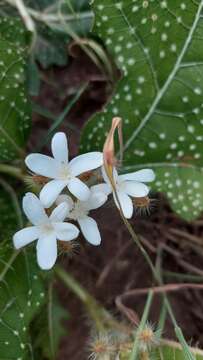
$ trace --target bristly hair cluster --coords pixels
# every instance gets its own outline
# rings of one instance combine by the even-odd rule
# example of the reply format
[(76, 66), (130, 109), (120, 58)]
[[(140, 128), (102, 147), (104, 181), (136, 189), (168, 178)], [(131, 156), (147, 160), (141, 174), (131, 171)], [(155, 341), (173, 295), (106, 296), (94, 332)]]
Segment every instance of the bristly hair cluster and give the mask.
[(91, 360), (110, 360), (115, 351), (114, 341), (110, 332), (101, 332), (95, 335), (94, 333), (91, 337), (89, 343), (89, 349), (88, 349), (90, 353), (89, 358)]
[(160, 330), (154, 331), (154, 327), (149, 323), (145, 325), (144, 329), (140, 331), (138, 329), (137, 337), (138, 335), (138, 344), (140, 353), (150, 352), (153, 348), (159, 345), (160, 334)]
[(157, 200), (151, 198), (147, 196), (145, 197), (136, 197), (133, 199), (133, 203), (135, 207), (135, 213), (139, 215), (150, 215), (151, 211), (155, 208)]

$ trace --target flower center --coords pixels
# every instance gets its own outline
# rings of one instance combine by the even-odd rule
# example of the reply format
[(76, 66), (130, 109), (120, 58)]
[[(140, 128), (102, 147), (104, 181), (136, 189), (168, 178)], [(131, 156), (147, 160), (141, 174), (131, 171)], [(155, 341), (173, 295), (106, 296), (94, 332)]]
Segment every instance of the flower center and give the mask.
[(73, 209), (70, 211), (69, 216), (70, 219), (77, 220), (79, 218), (81, 218), (88, 215), (89, 211), (85, 205), (86, 204), (82, 204), (82, 202), (78, 201), (77, 201), (74, 205)]
[(47, 224), (43, 224), (41, 227), (41, 230), (44, 234), (49, 235), (52, 231), (53, 233), (54, 228), (52, 224), (50, 223), (45, 223)]
[(68, 166), (67, 165), (62, 163), (61, 166), (60, 172), (59, 176), (61, 180), (70, 180), (72, 177), (72, 175)]

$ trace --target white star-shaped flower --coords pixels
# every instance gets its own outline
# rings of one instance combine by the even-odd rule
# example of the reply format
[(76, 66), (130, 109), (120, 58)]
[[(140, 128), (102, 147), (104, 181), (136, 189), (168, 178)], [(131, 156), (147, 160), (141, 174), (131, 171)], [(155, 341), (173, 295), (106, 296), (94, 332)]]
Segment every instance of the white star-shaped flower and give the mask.
[(84, 201), (89, 197), (90, 193), (89, 188), (77, 176), (83, 173), (100, 167), (103, 163), (103, 156), (101, 152), (92, 152), (80, 155), (76, 157), (69, 162), (68, 157), (68, 145), (66, 135), (61, 132), (55, 134), (52, 140), (52, 148), (53, 158), (48, 156), (36, 153), (28, 155), (25, 160), (27, 167), (33, 172), (37, 174), (48, 178), (53, 179), (44, 186), (40, 193), (40, 199), (46, 208), (50, 207), (55, 201), (64, 188), (67, 186), (69, 191), (78, 199)]
[[(125, 217), (129, 220), (133, 214), (133, 203), (130, 197), (138, 197), (136, 198), (146, 197), (150, 191), (149, 187), (144, 184), (146, 182), (150, 182), (154, 181), (155, 177), (153, 170), (149, 169), (145, 169), (134, 172), (121, 175), (118, 175), (117, 171), (114, 167), (113, 172), (114, 180), (116, 188), (116, 192)], [(119, 206), (114, 192), (112, 190), (112, 186), (103, 166), (102, 172), (105, 183), (100, 184), (93, 186), (94, 191), (99, 191), (103, 192), (108, 195), (113, 192), (114, 199), (117, 206), (119, 209)]]
[(68, 218), (77, 221), (84, 236), (87, 241), (93, 245), (99, 245), (101, 242), (101, 238), (99, 230), (96, 221), (92, 217), (88, 216), (90, 211), (96, 209), (100, 207), (107, 201), (107, 196), (104, 192), (100, 192), (94, 191), (91, 187), (90, 191), (90, 195), (87, 201), (82, 201), (78, 200), (75, 202), (67, 195), (60, 195), (55, 203), (59, 204), (62, 202), (67, 202), (70, 210), (68, 213)]
[(37, 196), (31, 193), (27, 193), (23, 199), (23, 209), (29, 221), (34, 225), (21, 230), (16, 233), (13, 238), (14, 245), (17, 250), (24, 246), (29, 244), (35, 240), (37, 240), (37, 260), (40, 267), (45, 270), (51, 269), (55, 263), (57, 258), (57, 240), (68, 241), (75, 239), (78, 235), (79, 231), (75, 225), (65, 222), (64, 221), (68, 211), (68, 203), (62, 203), (54, 209), (49, 217), (46, 213), (44, 208), (41, 202), (37, 197)]

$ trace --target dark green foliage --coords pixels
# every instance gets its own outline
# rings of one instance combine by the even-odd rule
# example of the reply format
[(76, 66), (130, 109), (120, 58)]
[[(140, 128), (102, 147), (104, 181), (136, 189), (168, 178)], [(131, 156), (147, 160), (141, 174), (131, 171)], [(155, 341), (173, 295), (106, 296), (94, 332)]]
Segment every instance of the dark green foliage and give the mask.
[(31, 121), (31, 116), (30, 105), (27, 97), (26, 84), (26, 63), (27, 51), (26, 47), (28, 39), (27, 34), (22, 23), (19, 19), (7, 17), (2, 17), (0, 20), (0, 99), (0, 161), (9, 161), (23, 155), (23, 148), (26, 142), (29, 132)]
[(112, 116), (121, 116), (123, 120), (124, 142), (125, 146), (123, 171), (132, 171), (142, 168), (150, 167), (154, 169), (157, 175), (156, 180), (152, 186), (153, 190), (165, 192), (170, 200), (174, 210), (187, 220), (191, 220), (198, 216), (203, 209), (203, 171), (203, 103), (202, 99), (203, 89), (202, 71), (203, 67), (202, 28), (203, 21), (202, 16), (203, 1), (145, 1), (136, 2), (131, 0), (117, 2), (113, 0), (95, 0), (92, 5), (96, 16), (94, 31), (103, 41), (119, 67), (122, 71), (123, 77), (117, 85), (114, 95), (102, 113), (98, 114), (91, 119), (84, 130), (81, 147), (83, 152), (97, 148), (102, 149), (106, 133), (110, 127)]

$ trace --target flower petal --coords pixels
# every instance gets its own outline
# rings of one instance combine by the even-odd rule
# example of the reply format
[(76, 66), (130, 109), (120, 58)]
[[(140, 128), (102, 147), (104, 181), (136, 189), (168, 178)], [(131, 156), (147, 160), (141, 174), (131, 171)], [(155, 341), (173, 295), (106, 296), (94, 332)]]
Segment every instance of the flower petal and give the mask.
[(36, 195), (32, 193), (28, 193), (24, 196), (23, 201), (23, 208), (24, 212), (31, 223), (35, 225), (39, 225), (47, 222), (48, 221), (48, 217), (44, 209), (43, 205)]
[(64, 241), (69, 241), (74, 239), (79, 236), (79, 231), (77, 227), (75, 225), (68, 223), (56, 223), (58, 224), (54, 224), (54, 226), (56, 233), (57, 239)]
[(93, 185), (91, 188), (92, 191), (97, 192), (101, 192), (107, 195), (108, 196), (112, 191), (112, 190), (111, 186), (106, 183), (100, 183), (102, 184)]
[(119, 180), (123, 181), (126, 180), (142, 182), (150, 182), (154, 181), (155, 177), (155, 174), (153, 170), (149, 169), (144, 169), (135, 172), (124, 174), (119, 176)]
[(125, 181), (122, 185), (122, 190), (129, 195), (135, 197), (143, 197), (147, 196), (149, 192), (149, 187), (144, 184), (140, 182), (132, 181)]
[(100, 152), (91, 152), (89, 153), (83, 154), (76, 157), (72, 160), (71, 160), (69, 164), (70, 170), (74, 176), (77, 176), (87, 171), (89, 171), (97, 168), (103, 165), (103, 154)]
[[(132, 217), (133, 213), (133, 205), (132, 201), (128, 195), (123, 192), (118, 191), (117, 194), (120, 204), (124, 214), (125, 218), (130, 219)], [(118, 208), (119, 208), (119, 206), (115, 196), (115, 194), (113, 194), (115, 202)]]
[(51, 207), (57, 198), (58, 196), (67, 184), (67, 182), (60, 180), (52, 180), (44, 186), (40, 193), (40, 199), (43, 204), (45, 208), (47, 208)]
[[(102, 175), (105, 182), (111, 187), (111, 184), (109, 179), (106, 173), (104, 166), (102, 166)], [(118, 173), (115, 167), (113, 169), (113, 175), (115, 183), (117, 183), (118, 175)]]
[(33, 227), (28, 227), (21, 230), (14, 234), (13, 239), (14, 245), (16, 249), (19, 249), (24, 246), (29, 244), (35, 240), (38, 239), (39, 235), (39, 231), (37, 227), (35, 226), (31, 226)]
[(67, 202), (62, 202), (64, 203), (59, 204), (52, 212), (50, 216), (50, 218), (51, 222), (63, 222), (67, 216), (69, 212), (69, 207)]
[(107, 200), (107, 195), (103, 192), (95, 191), (94, 187), (93, 190), (91, 187), (90, 192), (91, 190), (90, 196), (87, 201), (87, 205), (89, 210), (91, 210), (96, 209), (102, 206)]
[(56, 237), (54, 233), (49, 234), (51, 235), (45, 235), (47, 236), (40, 237), (37, 243), (37, 260), (39, 265), (41, 269), (46, 270), (48, 270), (52, 268), (56, 261), (57, 257), (57, 242)]
[(69, 211), (71, 211), (72, 210), (74, 206), (74, 202), (71, 197), (65, 194), (62, 194), (58, 196), (56, 200), (56, 205), (60, 205), (60, 204), (65, 202), (68, 206)]
[(100, 245), (101, 241), (101, 238), (99, 230), (96, 221), (92, 218), (87, 216), (79, 219), (78, 218), (78, 222), (80, 226), (82, 232), (86, 240), (93, 245)]
[(66, 135), (62, 132), (57, 132), (52, 139), (52, 145), (51, 143), (52, 151), (53, 155), (55, 159), (59, 161), (67, 164), (68, 162), (68, 144)]
[(35, 154), (31, 154), (26, 157), (25, 162), (28, 168), (33, 172), (39, 175), (41, 175), (49, 178), (53, 178), (53, 179), (58, 177), (60, 172), (60, 163), (59, 163), (54, 159), (48, 156), (36, 153)]
[(90, 191), (86, 184), (85, 184), (80, 180), (77, 178), (73, 178), (68, 184), (68, 188), (71, 193), (77, 198), (82, 201), (86, 201), (88, 198), (90, 194)]

